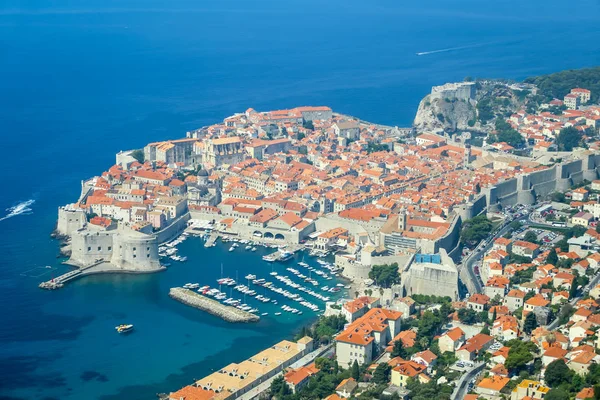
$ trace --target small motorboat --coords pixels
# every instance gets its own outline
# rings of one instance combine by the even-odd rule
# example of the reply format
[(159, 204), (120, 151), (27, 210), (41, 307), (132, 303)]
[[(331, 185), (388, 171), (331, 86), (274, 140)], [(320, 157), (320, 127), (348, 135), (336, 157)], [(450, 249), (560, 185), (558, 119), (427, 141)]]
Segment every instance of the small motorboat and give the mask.
[(128, 333), (132, 331), (134, 327), (132, 324), (122, 324), (115, 327), (116, 331), (121, 334), (126, 333)]

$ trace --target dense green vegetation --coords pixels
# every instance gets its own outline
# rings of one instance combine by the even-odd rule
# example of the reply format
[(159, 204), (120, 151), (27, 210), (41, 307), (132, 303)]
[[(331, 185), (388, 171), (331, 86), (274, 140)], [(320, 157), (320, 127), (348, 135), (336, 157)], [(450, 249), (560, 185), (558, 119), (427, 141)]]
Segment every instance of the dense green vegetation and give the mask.
[(448, 296), (422, 295), (424, 294), (414, 294), (410, 297), (418, 304), (426, 305), (429, 304), (438, 304), (451, 303), (452, 299)]
[(535, 313), (531, 312), (529, 313), (528, 313), (525, 319), (523, 326), (523, 331), (529, 335), (534, 329), (538, 327), (537, 318), (536, 320)]
[(486, 216), (482, 214), (464, 222), (461, 233), (461, 241), (470, 243), (474, 244), (484, 239), (488, 236), (492, 229), (492, 224), (490, 220)]
[(336, 333), (342, 330), (347, 322), (343, 315), (332, 315), (325, 317), (320, 317), (318, 321), (311, 327), (303, 327), (296, 337), (295, 339), (297, 340), (305, 336), (309, 336), (317, 341), (324, 343), (328, 343)]
[(484, 98), (477, 102), (477, 114), (479, 121), (483, 124), (487, 123), (490, 120), (494, 118), (493, 108), (491, 102), (489, 98)]
[(450, 399), (453, 389), (450, 385), (438, 385), (435, 380), (431, 380), (431, 381), (425, 384), (418, 383), (419, 381), (409, 377), (407, 384), (407, 389), (409, 389), (411, 393), (410, 399), (415, 400), (432, 400), (430, 399), (443, 400)]
[(510, 372), (517, 372), (521, 370), (530, 362), (534, 359), (534, 355), (537, 354), (537, 346), (532, 342), (526, 342), (519, 339), (512, 339), (506, 345), (510, 348), (505, 366)]
[(345, 370), (340, 369), (336, 361), (326, 358), (317, 358), (315, 361), (316, 366), (321, 370), (308, 381), (310, 382), (295, 394), (293, 394), (283, 379), (283, 377), (279, 377), (273, 380), (270, 387), (270, 393), (271, 397), (275, 397), (279, 400), (315, 399), (322, 399), (335, 392), (335, 389), (343, 379), (351, 377), (351, 369)]
[(524, 237), (524, 241), (530, 242), (533, 243), (537, 243), (537, 235), (532, 231), (527, 231), (527, 232)]
[(488, 318), (488, 314), (486, 310), (479, 313), (471, 309), (467, 308), (463, 308), (458, 310), (458, 317), (460, 321), (466, 324), (473, 324), (481, 322), (487, 322)]
[(391, 264), (377, 265), (373, 266), (373, 267), (369, 273), (369, 278), (375, 281), (376, 284), (385, 288), (390, 288), (392, 285), (400, 283), (400, 276), (398, 272), (398, 265), (396, 262)]
[(505, 142), (511, 146), (517, 148), (521, 147), (525, 142), (524, 138), (508, 123), (504, 119), (498, 118), (495, 123), (496, 134), (490, 135), (488, 138), (488, 143)]
[(517, 285), (522, 283), (531, 281), (535, 268), (527, 268), (529, 269), (516, 271), (514, 275), (510, 278), (510, 281), (511, 285)]
[(556, 142), (560, 151), (572, 151), (574, 147), (578, 147), (581, 143), (582, 137), (581, 133), (577, 129), (573, 127), (568, 127), (562, 129), (557, 137)]
[(402, 342), (398, 341), (394, 342), (392, 357), (398, 356), (404, 359), (408, 359), (417, 352), (429, 349), (439, 356), (439, 348), (436, 341), (431, 341), (440, 331), (442, 326), (448, 322), (448, 317), (453, 311), (452, 306), (448, 303), (443, 303), (439, 309), (425, 311), (419, 319), (410, 321), (403, 325), (403, 329), (417, 328), (416, 340), (414, 346), (410, 347), (403, 347)]
[(391, 367), (385, 362), (378, 365), (373, 374), (372, 381), (373, 383), (380, 384), (386, 384), (389, 382), (391, 373)]
[(139, 162), (142, 163), (144, 163), (145, 159), (145, 157), (144, 153), (142, 149), (138, 149), (131, 152), (131, 156)]
[(303, 121), (303, 127), (306, 129), (314, 130), (314, 125), (312, 121), (313, 120), (308, 120), (310, 121)]
[(558, 261), (558, 257), (555, 249), (553, 246), (550, 251), (546, 259), (546, 263), (551, 264), (556, 266), (556, 265)]
[(590, 366), (588, 375), (583, 376), (579, 375), (573, 371), (569, 369), (563, 360), (559, 359), (549, 364), (547, 367), (544, 378), (547, 385), (552, 388), (545, 397), (545, 399), (567, 399), (572, 398), (585, 387), (594, 387), (594, 399), (600, 399), (600, 365), (594, 363)]
[(592, 91), (591, 101), (595, 103), (598, 101), (600, 94), (600, 67), (589, 68), (574, 70), (568, 70), (541, 76), (528, 78), (523, 82), (535, 84), (539, 89), (539, 94), (543, 95), (548, 101), (554, 98), (562, 99), (565, 95), (569, 93), (572, 88), (584, 88)]
[(367, 147), (367, 151), (369, 154), (372, 153), (382, 151), (389, 151), (389, 147), (383, 144), (380, 144), (372, 142), (369, 142)]
[(551, 387), (555, 387), (559, 386), (564, 383), (569, 383), (573, 377), (574, 372), (570, 370), (562, 359), (558, 359), (548, 365), (544, 376), (545, 382)]

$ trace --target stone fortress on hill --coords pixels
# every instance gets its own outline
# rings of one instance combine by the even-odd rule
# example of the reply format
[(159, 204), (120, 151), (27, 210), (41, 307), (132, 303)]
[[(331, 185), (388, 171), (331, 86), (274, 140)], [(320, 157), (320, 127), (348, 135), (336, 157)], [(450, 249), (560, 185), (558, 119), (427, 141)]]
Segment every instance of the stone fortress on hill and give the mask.
[[(234, 236), (268, 244), (306, 244), (314, 249), (336, 252), (336, 264), (344, 269), (344, 275), (352, 279), (366, 279), (373, 265), (395, 262), (402, 266), (404, 293), (426, 293), (433, 287), (453, 298), (458, 297), (458, 273), (453, 261), (457, 254), (460, 229), (464, 221), (487, 210), (494, 211), (506, 205), (534, 203), (537, 197), (564, 190), (579, 182), (597, 179), (600, 165), (600, 154), (581, 148), (571, 153), (550, 153), (538, 159), (527, 158), (492, 149), (472, 147), (455, 138), (403, 128), (378, 125), (334, 112), (328, 107), (298, 107), (293, 109), (263, 112), (250, 109), (226, 118), (220, 123), (188, 132), (185, 138), (152, 143), (139, 150), (121, 151), (116, 156), (116, 163), (100, 175), (83, 182), (81, 194), (76, 202), (59, 208), (56, 232), (66, 239), (70, 257), (68, 263), (88, 272), (154, 272), (162, 269), (158, 249), (160, 244), (173, 240), (187, 228), (208, 223), (216, 234)], [(474, 98), (475, 84), (448, 84), (432, 89), (432, 95), (470, 99)], [(562, 158), (557, 164), (551, 157)]]

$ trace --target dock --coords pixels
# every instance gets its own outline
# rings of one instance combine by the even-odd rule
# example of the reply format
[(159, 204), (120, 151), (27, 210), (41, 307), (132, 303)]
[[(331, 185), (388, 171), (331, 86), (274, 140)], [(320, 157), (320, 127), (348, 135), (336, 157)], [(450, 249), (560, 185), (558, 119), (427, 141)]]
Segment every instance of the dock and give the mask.
[(215, 243), (218, 238), (219, 238), (219, 234), (215, 232), (213, 233), (211, 233), (204, 246), (205, 247), (212, 247)]
[(242, 322), (242, 323), (257, 322), (261, 319), (256, 315), (239, 309), (234, 307), (225, 305), (215, 300), (206, 297), (194, 291), (180, 287), (170, 288), (169, 295), (170, 297), (185, 304), (202, 310), (208, 313), (219, 317), (226, 321), (235, 323)]
[(68, 272), (50, 280), (41, 283), (37, 286), (42, 289), (53, 290), (58, 289), (64, 286), (64, 284), (80, 276), (84, 275), (84, 272), (91, 268), (99, 265), (104, 263), (104, 260), (100, 260), (92, 264), (82, 267), (78, 267), (74, 270)]

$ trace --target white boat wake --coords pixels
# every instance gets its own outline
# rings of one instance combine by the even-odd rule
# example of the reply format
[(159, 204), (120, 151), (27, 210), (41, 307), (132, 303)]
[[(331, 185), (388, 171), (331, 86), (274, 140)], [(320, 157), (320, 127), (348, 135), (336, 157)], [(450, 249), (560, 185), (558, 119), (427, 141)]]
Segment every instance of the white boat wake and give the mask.
[(448, 48), (436, 50), (421, 52), (416, 53), (417, 56), (421, 56), (426, 55), (438, 53), (447, 52), (466, 49), (478, 47), (485, 45), (486, 44), (476, 44), (474, 45), (464, 46)]
[(23, 214), (31, 214), (33, 210), (29, 207), (36, 201), (31, 199), (20, 203), (12, 207), (6, 209), (8, 212), (8, 214), (0, 218), (0, 222), (1, 221)]

